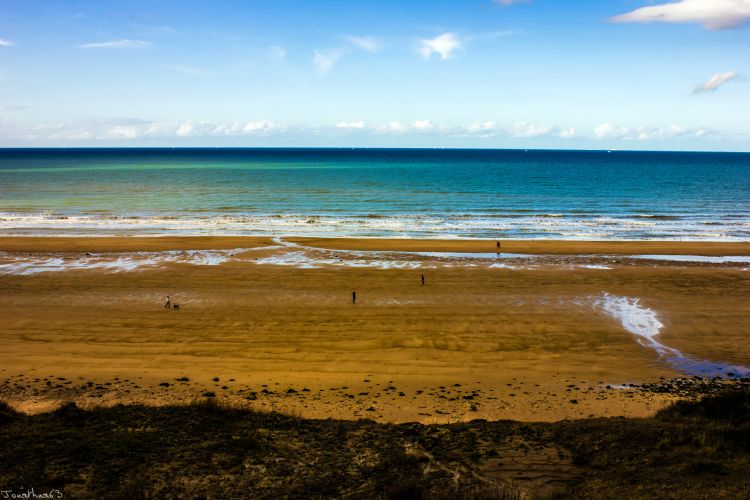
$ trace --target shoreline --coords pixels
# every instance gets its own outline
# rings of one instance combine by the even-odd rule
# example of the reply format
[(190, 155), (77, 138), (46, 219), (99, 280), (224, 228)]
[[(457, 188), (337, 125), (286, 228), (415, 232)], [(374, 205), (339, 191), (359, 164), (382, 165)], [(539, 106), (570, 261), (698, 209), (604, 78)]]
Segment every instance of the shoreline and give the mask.
[[(555, 255), (681, 255), (722, 256), (750, 256), (750, 242), (684, 241), (662, 240), (542, 240), (446, 239), (422, 239), (339, 237), (329, 238), (294, 236), (281, 236), (284, 241), (322, 249), (344, 250), (417, 252), (421, 251), (470, 253), (474, 252), (491, 253), (498, 251), (495, 242), (501, 241), (500, 252), (514, 254)], [(275, 244), (273, 236), (74, 236), (0, 236), (0, 252), (133, 252), (179, 250), (227, 250), (245, 248), (254, 248)]]

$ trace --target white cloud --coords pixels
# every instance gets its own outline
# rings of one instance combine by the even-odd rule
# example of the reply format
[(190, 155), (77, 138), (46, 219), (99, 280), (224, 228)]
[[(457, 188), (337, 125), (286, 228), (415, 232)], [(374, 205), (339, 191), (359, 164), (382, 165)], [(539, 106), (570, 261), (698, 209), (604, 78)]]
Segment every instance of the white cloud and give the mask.
[(738, 77), (737, 71), (730, 71), (714, 75), (708, 80), (702, 84), (697, 86), (694, 90), (695, 93), (713, 92), (726, 83)]
[(558, 135), (560, 136), (558, 137), (569, 139), (567, 138), (572, 138), (576, 135), (575, 130), (574, 128), (568, 128), (560, 131)]
[(527, 138), (538, 137), (549, 134), (551, 132), (550, 128), (534, 124), (523, 122), (519, 122), (506, 128), (507, 133), (512, 137), (521, 138)]
[(413, 127), (415, 130), (422, 131), (429, 131), (435, 129), (435, 124), (429, 120), (418, 120), (413, 123)]
[(363, 36), (365, 37), (358, 36), (346, 35), (345, 38), (349, 43), (362, 50), (373, 53), (377, 52), (382, 49), (382, 44), (377, 38), (370, 36)]
[(717, 30), (735, 28), (750, 20), (750, 0), (681, 0), (675, 2), (643, 7), (627, 13), (610, 18), (611, 21), (621, 23), (631, 22), (648, 23), (654, 22), (677, 23), (698, 23), (711, 30)]
[(150, 137), (163, 137), (173, 135), (175, 134), (175, 128), (174, 124), (161, 122), (154, 122), (149, 124), (144, 130), (144, 135)]
[(113, 139), (135, 139), (140, 135), (138, 127), (132, 126), (118, 125), (120, 126), (115, 126), (105, 131), (102, 138)]
[(157, 127), (150, 127), (154, 136), (163, 137), (169, 137), (174, 136), (181, 137), (206, 136), (211, 137), (226, 136), (230, 137), (237, 136), (246, 136), (250, 135), (259, 136), (267, 136), (277, 132), (283, 131), (284, 128), (270, 121), (233, 122), (227, 123), (216, 123), (209, 121), (195, 121), (190, 120), (177, 124), (161, 124)]
[(177, 128), (176, 134), (178, 137), (182, 137), (192, 135), (194, 131), (195, 127), (194, 123), (190, 120), (179, 125), (178, 130)]
[(605, 139), (622, 138), (628, 134), (628, 129), (620, 127), (618, 127), (608, 123), (604, 123), (597, 126), (594, 130), (594, 134), (595, 138), (600, 139)]
[(376, 133), (403, 134), (408, 133), (422, 133), (446, 131), (447, 127), (440, 126), (429, 120), (418, 120), (410, 123), (406, 123), (398, 121), (393, 121), (375, 128)]
[(330, 71), (335, 65), (342, 55), (341, 51), (337, 50), (332, 50), (325, 53), (315, 49), (313, 61), (320, 75), (324, 75)]
[(447, 32), (430, 39), (419, 39), (419, 52), (423, 59), (427, 60), (430, 59), (433, 53), (438, 54), (443, 61), (451, 57), (454, 52), (462, 47), (462, 43), (452, 32)]
[(380, 126), (375, 130), (379, 133), (389, 133), (402, 134), (408, 131), (409, 128), (408, 125), (398, 121), (393, 121), (385, 125)]
[(476, 135), (482, 137), (490, 137), (496, 135), (497, 126), (496, 122), (492, 121), (488, 121), (484, 122), (476, 122), (462, 127), (466, 134), (472, 135)]
[(286, 49), (280, 46), (276, 45), (269, 46), (269, 53), (272, 59), (278, 62), (280, 62), (284, 60), (287, 54)]
[(283, 128), (276, 124), (270, 121), (258, 121), (254, 122), (249, 122), (245, 124), (242, 128), (242, 135), (256, 135), (267, 136), (275, 132), (279, 131), (283, 131)]
[(5, 47), (14, 46), (15, 44), (14, 42), (9, 40), (0, 38), (0, 46)]
[(78, 48), (87, 49), (112, 48), (142, 48), (149, 45), (147, 41), (139, 40), (122, 39), (120, 40), (115, 40), (102, 42), (88, 43), (79, 45)]
[(334, 126), (339, 129), (351, 130), (360, 129), (364, 129), (366, 125), (363, 121), (356, 121), (352, 122), (339, 122)]
[(672, 125), (666, 128), (656, 127), (623, 127), (614, 125), (607, 123), (603, 123), (596, 127), (593, 132), (596, 139), (603, 140), (607, 139), (612, 140), (637, 141), (654, 140), (660, 140), (672, 138), (683, 137), (700, 138), (712, 133), (711, 129), (703, 128), (688, 128), (676, 125)]

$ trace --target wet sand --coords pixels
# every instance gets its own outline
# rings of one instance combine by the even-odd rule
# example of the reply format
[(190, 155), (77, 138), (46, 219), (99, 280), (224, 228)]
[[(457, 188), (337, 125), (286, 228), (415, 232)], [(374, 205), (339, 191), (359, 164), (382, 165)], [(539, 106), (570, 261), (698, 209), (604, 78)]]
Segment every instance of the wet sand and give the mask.
[[(676, 397), (620, 388), (623, 383), (641, 384), (681, 376), (618, 321), (591, 304), (603, 294), (640, 299), (640, 305), (656, 312), (663, 326), (657, 339), (693, 358), (750, 366), (750, 307), (750, 275), (745, 266), (608, 260), (606, 270), (541, 263), (531, 270), (464, 266), (388, 269), (323, 265), (310, 269), (254, 262), (279, 250), (268, 249), (240, 261), (231, 260), (215, 266), (173, 262), (133, 271), (82, 269), (24, 275), (0, 274), (0, 353), (0, 398), (27, 412), (45, 411), (71, 399), (83, 407), (124, 403), (165, 404), (212, 396), (256, 409), (272, 409), (312, 418), (370, 418), (383, 421), (450, 422), (480, 418), (548, 421), (593, 416), (648, 416)], [(270, 238), (0, 238), (0, 251), (13, 253), (70, 254), (197, 249), (261, 248), (276, 245)], [(750, 255), (750, 245), (743, 243), (617, 242), (503, 242), (502, 251), (551, 255), (649, 254)], [(287, 238), (310, 247), (413, 251), (495, 252), (495, 241), (372, 240)], [(163, 310), (165, 295), (181, 306), (179, 310)], [(357, 305), (351, 303), (351, 291), (357, 290)]]
[[(9, 252), (110, 252), (248, 248), (272, 244), (272, 237), (222, 236), (174, 236), (170, 237), (0, 237), (0, 251)], [(566, 240), (500, 240), (502, 252), (550, 255), (576, 255), (599, 254), (628, 255), (639, 254), (662, 255), (701, 255), (708, 256), (723, 255), (750, 256), (750, 242), (661, 241), (588, 241)], [(313, 247), (354, 250), (460, 252), (496, 252), (496, 240), (447, 239), (335, 238), (288, 237), (284, 240)]]

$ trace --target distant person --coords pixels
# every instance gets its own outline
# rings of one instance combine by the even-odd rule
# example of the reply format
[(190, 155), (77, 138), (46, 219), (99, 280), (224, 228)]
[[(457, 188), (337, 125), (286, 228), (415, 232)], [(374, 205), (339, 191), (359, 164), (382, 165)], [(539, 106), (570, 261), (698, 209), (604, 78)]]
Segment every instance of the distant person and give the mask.
[(425, 282), (425, 278), (423, 274), (421, 276), (421, 285), (424, 286)]
[(356, 291), (353, 291), (352, 294), (352, 303), (355, 304), (356, 304)]
[(171, 309), (171, 305), (170, 298), (168, 295), (166, 298), (166, 302), (164, 306), (164, 309)]
[(501, 244), (500, 241), (496, 241), (496, 248), (499, 249), (501, 248)]

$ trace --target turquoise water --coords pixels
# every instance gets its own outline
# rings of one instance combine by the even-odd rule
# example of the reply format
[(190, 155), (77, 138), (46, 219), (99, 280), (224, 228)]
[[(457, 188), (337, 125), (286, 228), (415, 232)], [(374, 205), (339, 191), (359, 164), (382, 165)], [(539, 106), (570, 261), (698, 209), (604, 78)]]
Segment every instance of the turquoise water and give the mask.
[(750, 240), (750, 154), (718, 153), (482, 150), (325, 149), (0, 149), (0, 234), (78, 235), (141, 234), (215, 234), (597, 239)]

